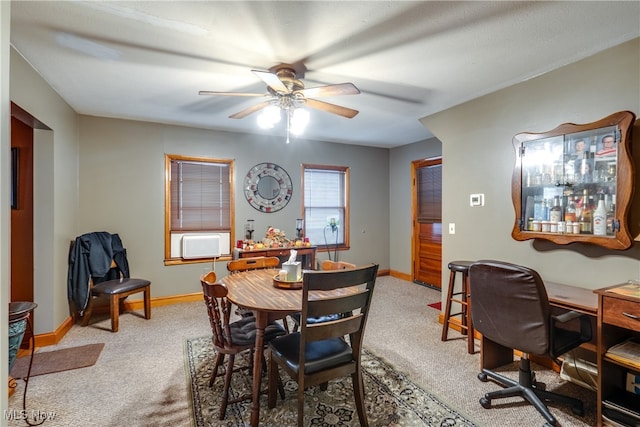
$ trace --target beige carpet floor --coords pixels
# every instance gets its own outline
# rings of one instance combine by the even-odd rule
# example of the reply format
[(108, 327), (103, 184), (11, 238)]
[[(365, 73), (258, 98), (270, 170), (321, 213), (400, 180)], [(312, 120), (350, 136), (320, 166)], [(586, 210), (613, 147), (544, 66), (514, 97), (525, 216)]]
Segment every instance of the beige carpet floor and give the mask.
[[(203, 336), (210, 332), (204, 303), (197, 302), (153, 308), (151, 321), (132, 313), (124, 313), (120, 320), (120, 331), (115, 334), (108, 331), (109, 321), (107, 316), (87, 327), (74, 326), (58, 345), (49, 347), (46, 351), (104, 341), (105, 346), (96, 364), (90, 367), (30, 378), (26, 405), (27, 413), (54, 414), (54, 418), (46, 421), (43, 425), (53, 427), (101, 426), (179, 427), (192, 425), (188, 396), (183, 347), (185, 339)], [(365, 338), (365, 346), (404, 373), (415, 382), (479, 425), (490, 426), (542, 426), (543, 419), (534, 408), (515, 398), (494, 403), (493, 409), (483, 409), (477, 401), (482, 395), (499, 387), (492, 382), (482, 383), (476, 377), (479, 367), (479, 354), (471, 355), (466, 352), (466, 340), (454, 330), (449, 341), (440, 342), (441, 326), (438, 322), (438, 311), (426, 305), (440, 299), (438, 291), (390, 277), (381, 277), (377, 282)], [(537, 379), (547, 384), (547, 389), (582, 396), (588, 413), (582, 418), (574, 417), (568, 408), (552, 405), (551, 410), (563, 427), (573, 426), (582, 427), (595, 425), (595, 393), (561, 380), (555, 373), (544, 369), (537, 371)], [(16, 392), (9, 400), (9, 413), (22, 410), (24, 382), (19, 380)], [(24, 420), (3, 420), (0, 425), (25, 426)], [(516, 379), (517, 371), (514, 365), (505, 370)], [(261, 406), (266, 410), (266, 399)]]

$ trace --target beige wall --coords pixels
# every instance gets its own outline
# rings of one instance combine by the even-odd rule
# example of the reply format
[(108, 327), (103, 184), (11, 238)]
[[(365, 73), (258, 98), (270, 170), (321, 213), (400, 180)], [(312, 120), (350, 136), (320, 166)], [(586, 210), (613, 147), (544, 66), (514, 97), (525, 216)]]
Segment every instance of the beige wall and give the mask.
[[(360, 264), (371, 262), (380, 263), (380, 269), (389, 269), (388, 150), (384, 149), (294, 139), (287, 145), (281, 136), (262, 136), (231, 133), (123, 120), (80, 116), (80, 201), (78, 234), (103, 230), (120, 234), (127, 249), (132, 275), (145, 277), (152, 281), (152, 297), (186, 294), (201, 291), (198, 278), (206, 264), (164, 266), (164, 154), (170, 154), (235, 159), (235, 226), (236, 236), (240, 236), (247, 219), (255, 219), (255, 236), (263, 236), (268, 226), (280, 228), (289, 236), (295, 236), (295, 219), (301, 217), (301, 163), (350, 166), (351, 208), (351, 249), (340, 254), (340, 258)], [(266, 161), (273, 162), (285, 168), (291, 177), (294, 188), (292, 199), (282, 211), (269, 214), (258, 212), (245, 201), (241, 186), (245, 174), (253, 165)], [(226, 275), (226, 263), (220, 262), (214, 267), (219, 277)], [(319, 259), (327, 259), (327, 253), (319, 253)]]
[(389, 170), (390, 200), (389, 208), (390, 212), (390, 263), (392, 271), (411, 276), (412, 272), (412, 189), (411, 174), (413, 161), (441, 156), (442, 150), (442, 144), (436, 137), (427, 140), (395, 148), (390, 151), (390, 166)]
[(66, 290), (66, 281), (69, 240), (75, 234), (78, 217), (78, 126), (76, 114), (15, 50), (11, 49), (10, 86), (11, 100), (52, 130), (35, 130), (34, 136), (34, 300), (38, 305), (35, 316), (35, 332), (39, 333), (55, 331), (69, 315)]
[[(510, 238), (515, 216), (511, 198), (511, 176), (515, 160), (512, 137), (521, 132), (539, 132), (549, 130), (564, 122), (585, 123), (597, 120), (617, 111), (628, 110), (640, 115), (640, 38), (528, 81), (469, 102), (423, 119), (423, 124), (441, 140), (444, 160), (443, 173), (443, 223), (456, 223), (456, 235), (443, 235), (443, 276), (448, 275), (447, 262), (457, 259), (499, 259), (527, 265), (539, 271), (545, 279), (592, 289), (633, 279), (640, 279), (640, 246), (638, 241), (632, 249), (625, 251), (613, 251), (587, 245), (558, 246), (548, 243), (532, 241), (519, 242)], [(486, 207), (469, 208), (470, 193), (485, 193)], [(638, 185), (638, 173), (633, 184)]]
[[(0, 2), (2, 25), (1, 47), (2, 123), (1, 129), (2, 147), (0, 154), (2, 177), (8, 173), (10, 138), (9, 130), (10, 110), (10, 101), (14, 102), (52, 130), (35, 130), (34, 138), (34, 299), (37, 304), (34, 329), (36, 334), (54, 332), (69, 315), (66, 291), (66, 278), (69, 238), (75, 233), (78, 207), (77, 172), (78, 147), (76, 114), (10, 45), (9, 30), (10, 2)], [(9, 218), (10, 208), (8, 197), (1, 197), (0, 232), (1, 236), (0, 259), (2, 307), (0, 313), (5, 313), (6, 303), (10, 300), (9, 243)], [(7, 337), (5, 324), (2, 324), (1, 347), (2, 354), (6, 354)], [(6, 385), (8, 376), (6, 364), (0, 371), (0, 382)], [(0, 178), (4, 195), (9, 194), (8, 179)], [(4, 411), (7, 406), (6, 394), (3, 394), (0, 411)], [(20, 236), (11, 236), (12, 240)]]

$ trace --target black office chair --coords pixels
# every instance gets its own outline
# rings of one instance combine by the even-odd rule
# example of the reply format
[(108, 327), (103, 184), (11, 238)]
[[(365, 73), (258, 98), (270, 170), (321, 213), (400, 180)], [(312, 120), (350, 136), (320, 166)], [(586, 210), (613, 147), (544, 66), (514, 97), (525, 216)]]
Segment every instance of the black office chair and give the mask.
[(575, 312), (569, 312), (559, 316), (552, 316), (544, 283), (537, 272), (529, 268), (499, 261), (482, 260), (474, 263), (469, 267), (470, 288), (472, 304), (471, 314), (474, 328), (482, 334), (484, 340), (489, 340), (505, 347), (516, 349), (523, 353), (519, 366), (519, 380), (515, 381), (488, 369), (483, 369), (478, 378), (482, 381), (494, 380), (506, 388), (488, 393), (479, 401), (484, 408), (490, 408), (492, 399), (515, 396), (521, 396), (534, 406), (546, 419), (546, 426), (556, 426), (556, 420), (543, 401), (554, 401), (570, 405), (573, 413), (580, 416), (584, 414), (583, 403), (577, 399), (543, 390), (535, 380), (535, 374), (531, 371), (529, 355), (549, 356), (554, 359), (586, 342), (591, 340), (591, 323), (588, 316)]

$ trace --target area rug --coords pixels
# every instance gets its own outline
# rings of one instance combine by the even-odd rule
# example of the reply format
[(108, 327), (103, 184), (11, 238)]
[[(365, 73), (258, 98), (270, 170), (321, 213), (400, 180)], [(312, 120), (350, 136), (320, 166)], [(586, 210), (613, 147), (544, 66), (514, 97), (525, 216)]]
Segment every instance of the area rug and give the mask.
[[(36, 352), (33, 356), (33, 361), (30, 376), (35, 376), (75, 369), (91, 366), (95, 364), (105, 344), (103, 343), (98, 343), (44, 352)], [(15, 378), (23, 378), (27, 376), (31, 355), (30, 352), (24, 356), (17, 358), (12, 368), (10, 375)]]
[[(365, 349), (362, 358), (365, 386), (365, 402), (369, 425), (373, 427), (404, 426), (475, 426), (472, 422), (428, 392), (422, 389), (381, 359)], [(212, 388), (207, 387), (215, 357), (210, 336), (186, 340), (185, 345), (185, 365), (192, 406), (193, 421), (196, 427), (224, 426), (237, 427), (249, 425), (251, 401), (246, 401), (228, 406), (225, 420), (218, 420), (222, 378), (218, 377)], [(305, 392), (305, 426), (344, 427), (359, 426), (352, 390), (351, 378), (347, 378), (330, 381), (327, 391), (321, 391), (319, 387), (312, 387)], [(282, 373), (286, 397), (284, 401), (278, 397), (276, 408), (268, 409), (266, 396), (261, 397), (260, 426), (273, 427), (295, 426), (297, 422), (297, 384)], [(250, 386), (250, 378), (239, 372), (233, 374), (230, 394), (235, 397), (245, 394)], [(262, 387), (266, 389), (266, 374)], [(237, 359), (235, 363), (244, 363)]]

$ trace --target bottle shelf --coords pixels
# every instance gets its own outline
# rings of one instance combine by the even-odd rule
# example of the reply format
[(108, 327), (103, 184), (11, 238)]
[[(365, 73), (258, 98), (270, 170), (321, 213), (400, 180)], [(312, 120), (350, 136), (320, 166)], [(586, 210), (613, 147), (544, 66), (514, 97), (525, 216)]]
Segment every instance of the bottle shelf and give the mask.
[[(583, 242), (621, 250), (629, 248), (632, 242), (626, 219), (630, 205), (633, 186), (633, 170), (630, 150), (632, 125), (636, 115), (627, 111), (619, 112), (595, 122), (581, 125), (565, 123), (550, 131), (542, 133), (523, 133), (515, 136), (513, 142), (516, 155), (516, 161), (512, 181), (512, 198), (516, 216), (511, 236), (516, 240), (543, 239), (559, 244)], [(617, 180), (618, 176), (626, 176), (625, 180)]]

